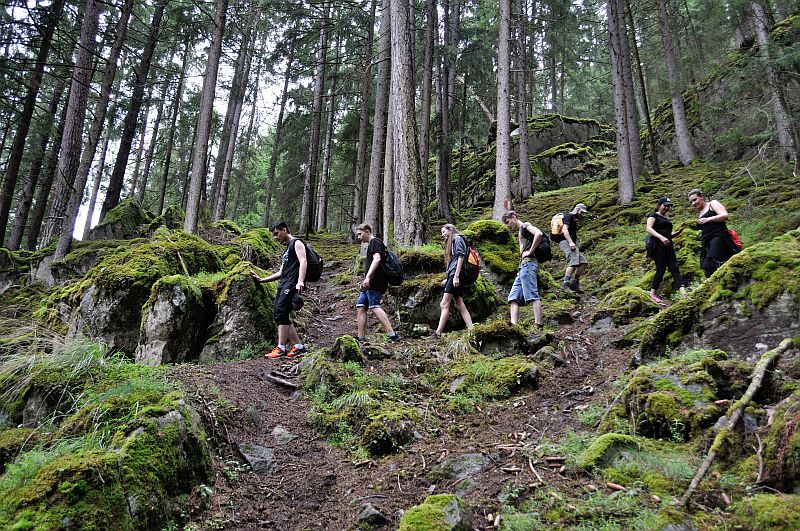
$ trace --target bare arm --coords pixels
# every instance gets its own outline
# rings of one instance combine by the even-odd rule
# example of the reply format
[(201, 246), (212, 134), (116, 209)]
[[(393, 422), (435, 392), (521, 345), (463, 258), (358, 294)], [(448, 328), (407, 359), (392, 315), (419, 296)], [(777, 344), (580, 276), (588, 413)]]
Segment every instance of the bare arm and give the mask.
[(266, 277), (261, 277), (251, 270), (251, 275), (257, 283), (264, 283), (271, 282), (277, 280), (281, 277), (283, 268), (283, 264), (281, 264), (281, 267), (278, 272), (273, 274)]
[(298, 281), (296, 286), (297, 292), (302, 292), (304, 285), (304, 281), (307, 269), (307, 259), (305, 246), (302, 241), (297, 240), (294, 245), (295, 247), (295, 252), (299, 262), (299, 266)]
[(711, 222), (723, 222), (727, 221), (729, 216), (727, 211), (725, 207), (717, 200), (713, 200), (708, 203), (709, 209), (716, 211), (716, 215), (709, 217), (702, 217), (698, 218), (697, 223), (700, 225)]
[(379, 266), (381, 261), (381, 256), (379, 252), (375, 252), (369, 269), (362, 284), (363, 288), (370, 288), (370, 280)]
[(663, 236), (656, 231), (655, 232), (654, 225), (656, 220), (655, 217), (648, 217), (647, 220), (647, 225), (646, 232), (654, 238), (658, 239), (665, 245), (669, 245), (669, 239)]
[(571, 250), (573, 250), (576, 248), (576, 244), (572, 241), (571, 235), (569, 233), (569, 226), (565, 223), (562, 228), (562, 234), (565, 238)]
[(526, 229), (534, 238), (531, 246), (529, 250), (521, 254), (521, 257), (524, 258), (531, 256), (535, 251), (540, 243), (543, 237), (542, 231), (535, 227), (529, 225)]

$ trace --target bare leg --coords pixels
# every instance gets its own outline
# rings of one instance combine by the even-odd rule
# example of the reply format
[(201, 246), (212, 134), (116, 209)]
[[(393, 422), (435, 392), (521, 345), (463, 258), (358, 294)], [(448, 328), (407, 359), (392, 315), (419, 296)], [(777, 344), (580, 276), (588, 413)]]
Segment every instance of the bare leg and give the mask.
[(440, 311), (441, 309), (440, 317), (438, 325), (436, 332), (438, 334), (442, 334), (446, 325), (449, 314), (449, 310), (451, 302), (453, 298), (452, 294), (448, 293), (445, 293), (440, 303)]
[(372, 311), (375, 316), (383, 326), (388, 335), (392, 336), (394, 335), (394, 331), (386, 313), (382, 308), (378, 307), (372, 309)]
[(519, 304), (513, 300), (510, 304), (510, 321), (512, 325), (518, 324)]
[(285, 346), (289, 337), (290, 333), (289, 329), (291, 325), (278, 325), (278, 344)]
[(572, 275), (576, 268), (575, 266), (568, 266), (565, 271), (565, 277), (572, 277)]
[(535, 300), (532, 302), (532, 306), (536, 325), (542, 325), (542, 305), (541, 300)]
[(578, 275), (582, 275), (585, 270), (588, 264), (584, 263), (583, 263), (576, 267), (575, 274)]
[(474, 325), (472, 321), (471, 316), (464, 302), (462, 297), (455, 298), (455, 305), (466, 325), (468, 329), (472, 329)]
[(358, 337), (362, 338), (366, 338), (367, 316), (367, 309), (364, 307), (357, 307), (357, 331)]
[(288, 339), (294, 344), (300, 344), (302, 343), (296, 330), (296, 329), (293, 324), (289, 325), (288, 326)]

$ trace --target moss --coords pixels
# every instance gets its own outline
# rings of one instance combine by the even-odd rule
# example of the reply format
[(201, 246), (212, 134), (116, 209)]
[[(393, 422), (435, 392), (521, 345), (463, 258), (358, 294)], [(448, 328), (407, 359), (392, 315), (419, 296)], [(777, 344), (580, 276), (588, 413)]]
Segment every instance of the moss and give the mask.
[(503, 224), (497, 221), (489, 219), (476, 221), (470, 224), (463, 232), (472, 246), (476, 248), (486, 266), (499, 277), (502, 283), (510, 284), (516, 275), (519, 262), (518, 244), (508, 228)]
[(161, 227), (171, 230), (175, 230), (183, 227), (185, 214), (180, 208), (174, 205), (171, 205), (166, 208), (162, 214), (154, 218), (150, 223), (148, 227), (148, 231), (152, 232)]
[(461, 396), (477, 401), (507, 397), (522, 387), (535, 388), (538, 382), (538, 371), (535, 365), (522, 356), (512, 356), (494, 360), (481, 355), (469, 355), (462, 359), (451, 363), (445, 367), (441, 376), (443, 392)]
[(761, 494), (745, 498), (739, 501), (734, 505), (733, 510), (736, 515), (747, 528), (768, 531), (788, 530), (800, 528), (800, 495), (766, 494)]
[(105, 218), (96, 226), (91, 230), (95, 233), (99, 233), (109, 228), (113, 225), (117, 225), (121, 232), (115, 231), (111, 231), (116, 235), (123, 238), (127, 238), (139, 235), (139, 227), (150, 223), (154, 217), (149, 211), (145, 210), (139, 202), (131, 198), (126, 198), (108, 212)]
[(634, 448), (638, 447), (638, 443), (636, 439), (627, 435), (616, 433), (606, 433), (594, 440), (589, 447), (578, 456), (576, 464), (581, 468), (588, 470), (609, 462), (614, 459), (613, 453), (625, 448)]
[(13, 428), (0, 431), (0, 474), (4, 471), (7, 463), (11, 461), (19, 454), (36, 446), (40, 439), (39, 432), (31, 428)]
[(344, 335), (338, 337), (330, 351), (332, 358), (339, 361), (346, 362), (355, 362), (363, 365), (365, 361), (361, 347), (356, 339), (349, 335)]
[(773, 422), (764, 441), (764, 452), (766, 475), (766, 483), (774, 488), (784, 491), (791, 491), (800, 486), (800, 431), (798, 427), (800, 420), (800, 409), (797, 404), (800, 400), (800, 391), (795, 391), (792, 395), (778, 405), (772, 418)]
[(495, 351), (501, 351), (507, 353), (526, 353), (528, 349), (524, 332), (521, 326), (511, 324), (507, 321), (503, 320), (496, 320), (476, 325), (470, 332), (472, 344), (479, 350), (487, 353)]
[(623, 287), (615, 290), (602, 299), (595, 312), (592, 318), (595, 322), (604, 317), (610, 316), (616, 325), (621, 325), (629, 322), (633, 319), (657, 313), (659, 308), (657, 304), (651, 300), (647, 292), (639, 288), (633, 287)]
[(214, 222), (211, 226), (212, 228), (217, 229), (222, 229), (231, 233), (237, 236), (241, 236), (243, 232), (236, 222), (230, 220), (224, 219)]
[(390, 406), (381, 409), (376, 413), (370, 416), (370, 420), (364, 428), (361, 437), (361, 444), (369, 450), (372, 455), (383, 455), (395, 452), (402, 446), (410, 442), (415, 438), (413, 432), (415, 425), (415, 421), (419, 419), (419, 413), (415, 408)]
[[(469, 521), (470, 513), (468, 508), (459, 496), (449, 494), (440, 494), (427, 497), (423, 503), (413, 507), (406, 511), (401, 518), (399, 526), (399, 531), (466, 531), (470, 529)], [(453, 515), (459, 515), (460, 526), (453, 526)]]

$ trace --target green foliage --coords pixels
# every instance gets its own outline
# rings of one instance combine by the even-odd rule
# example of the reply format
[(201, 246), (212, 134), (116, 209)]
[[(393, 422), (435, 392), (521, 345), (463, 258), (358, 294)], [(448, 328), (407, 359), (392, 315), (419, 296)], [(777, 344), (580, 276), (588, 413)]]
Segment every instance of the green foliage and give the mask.
[(406, 511), (401, 518), (399, 526), (399, 531), (462, 531), (470, 528), (465, 522), (463, 526), (455, 527), (449, 522), (448, 514), (457, 512), (467, 519), (469, 518), (469, 511), (460, 497), (450, 494), (438, 494), (436, 495), (428, 496), (422, 504), (413, 507)]
[(774, 531), (800, 528), (800, 495), (784, 495), (760, 494), (752, 497), (745, 498), (735, 504), (734, 509), (736, 516), (741, 519), (743, 524), (753, 529), (768, 531)]
[(463, 358), (450, 363), (444, 368), (440, 377), (442, 392), (451, 394), (451, 408), (459, 410), (470, 409), (476, 404), (489, 399), (506, 398), (517, 390), (524, 387), (536, 387), (538, 380), (538, 373), (535, 365), (522, 356), (512, 356), (494, 360), (481, 355), (468, 355)]

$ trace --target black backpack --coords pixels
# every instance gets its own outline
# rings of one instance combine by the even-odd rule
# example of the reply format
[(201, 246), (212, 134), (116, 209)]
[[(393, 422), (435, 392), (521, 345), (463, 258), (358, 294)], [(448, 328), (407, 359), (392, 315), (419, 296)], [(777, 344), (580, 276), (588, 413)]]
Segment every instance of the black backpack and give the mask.
[(474, 285), (480, 275), (480, 257), (476, 249), (470, 246), (467, 238), (463, 235), (458, 235), (463, 238), (463, 240), (467, 249), (467, 252), (462, 267), (462, 271), (460, 279), (461, 285), (467, 286)]
[(307, 266), (305, 278), (305, 282), (317, 282), (321, 277), (324, 266), (323, 258), (306, 243), (302, 242), (305, 246), (306, 252)]
[(404, 279), (404, 273), (403, 266), (398, 256), (394, 253), (387, 250), (384, 258), (382, 261), (382, 265), (387, 283), (393, 286), (397, 286), (401, 285)]
[(552, 259), (552, 251), (549, 239), (544, 233), (539, 244), (535, 250), (534, 254), (538, 262), (541, 263), (549, 261)]

